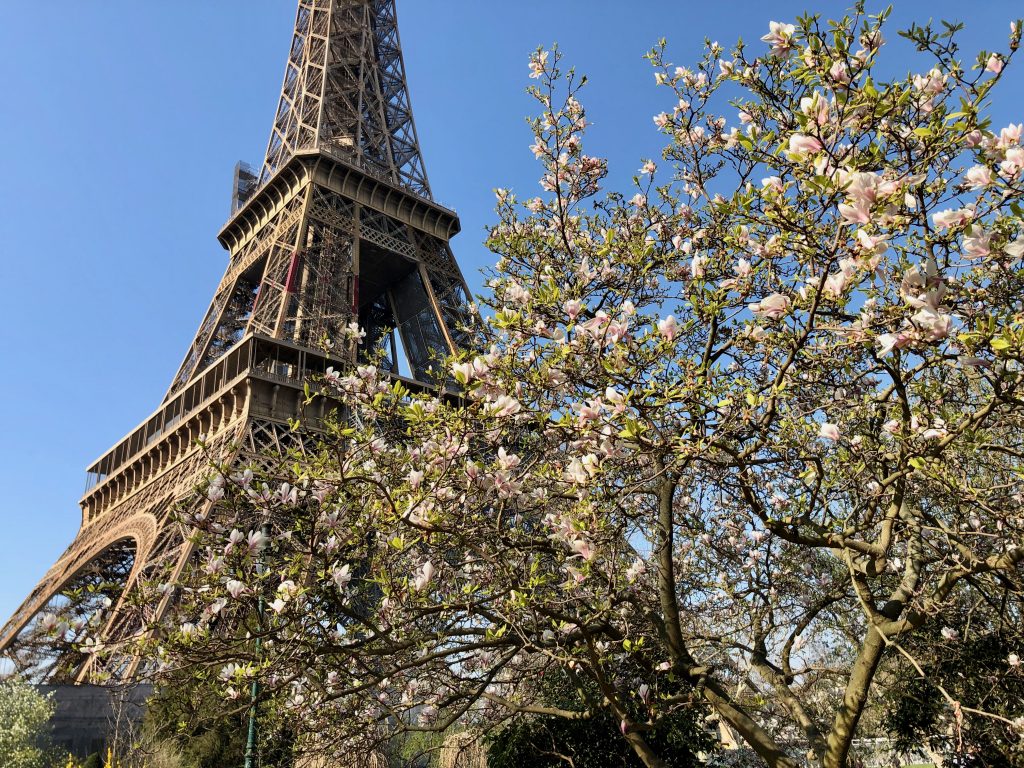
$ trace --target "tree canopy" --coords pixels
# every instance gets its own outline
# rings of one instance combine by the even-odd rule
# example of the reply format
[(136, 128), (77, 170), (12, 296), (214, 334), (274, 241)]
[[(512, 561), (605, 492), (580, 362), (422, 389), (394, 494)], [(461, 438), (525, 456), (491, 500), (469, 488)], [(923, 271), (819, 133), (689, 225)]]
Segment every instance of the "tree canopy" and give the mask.
[[(687, 68), (670, 64), (665, 43), (648, 54), (667, 107), (653, 122), (668, 142), (662, 158), (643, 161), (629, 191), (602, 193), (607, 163), (585, 151), (584, 78), (565, 68), (558, 50), (538, 50), (529, 61), (539, 115), (532, 123), (543, 192), (535, 198), (500, 189), (490, 247), (499, 258), (480, 306), (477, 348), (437, 363), (435, 389), (413, 392), (374, 366), (370, 349), (359, 367), (328, 372), (321, 392), (340, 407), (314, 455), (279, 458), (270, 470), (215, 469), (205, 493), (215, 513), (191, 518), (201, 562), (175, 585), (176, 618), (147, 641), (166, 667), (218, 680), (228, 706), (241, 710), (254, 678), (310, 751), (348, 755), (397, 730), (492, 729), (526, 717), (605, 721), (647, 767), (676, 764), (656, 734), (681, 713), (711, 713), (770, 765), (790, 768), (801, 754), (824, 768), (846, 766), (855, 739), (880, 727), (870, 713), (889, 685), (886, 662), (923, 653), (917, 637), (955, 643), (969, 633), (950, 606), (985, 603), (997, 615), (1018, 604), (1021, 590), (1024, 308), (1024, 151), (1021, 125), (993, 126), (985, 112), (1020, 43), (1021, 23), (1013, 22), (1006, 50), (962, 59), (954, 25), (914, 27), (901, 34), (917, 51), (915, 72), (886, 77), (886, 18), (857, 8), (843, 19), (772, 23), (763, 40), (726, 49), (709, 42), (702, 60)], [(1019, 739), (1024, 713), (1018, 704), (990, 714), (969, 688), (938, 687), (941, 705), (962, 714), (951, 726), (994, 716)], [(584, 678), (595, 694), (552, 705), (538, 697), (537, 680), (555, 673)]]

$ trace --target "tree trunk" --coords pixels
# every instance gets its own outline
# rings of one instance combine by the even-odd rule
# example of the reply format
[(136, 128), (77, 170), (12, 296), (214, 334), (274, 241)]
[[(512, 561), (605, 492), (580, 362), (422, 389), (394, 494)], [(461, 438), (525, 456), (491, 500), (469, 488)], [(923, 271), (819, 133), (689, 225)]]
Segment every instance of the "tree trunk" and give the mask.
[(873, 679), (885, 649), (885, 643), (881, 634), (872, 626), (868, 632), (847, 684), (843, 702), (838, 711), (827, 741), (827, 747), (822, 763), (824, 768), (845, 768), (851, 745), (868, 696)]
[(625, 737), (637, 755), (647, 768), (668, 768), (668, 764), (656, 754), (642, 737), (639, 733), (627, 732)]

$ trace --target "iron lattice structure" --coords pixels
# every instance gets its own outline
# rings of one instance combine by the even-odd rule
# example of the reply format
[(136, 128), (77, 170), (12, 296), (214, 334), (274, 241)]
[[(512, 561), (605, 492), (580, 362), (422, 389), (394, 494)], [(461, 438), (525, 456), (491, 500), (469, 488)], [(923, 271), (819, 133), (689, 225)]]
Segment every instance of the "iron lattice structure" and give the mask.
[[(237, 466), (307, 448), (327, 405), (304, 406), (303, 384), (330, 367), (350, 362), (356, 353), (344, 330), (354, 321), (367, 332), (362, 350), (380, 350), (392, 375), (418, 387), (432, 382), (431, 364), (437, 357), (466, 346), (468, 289), (448, 244), (461, 227), (456, 214), (433, 201), (422, 160), (410, 106), (394, 0), (300, 0), (280, 99), (262, 169), (236, 168), (232, 217), (217, 238), (230, 255), (227, 269), (196, 335), (159, 409), (89, 468), (80, 532), (0, 632), (0, 652), (31, 677), (47, 683), (131, 678), (138, 661), (81, 654), (77, 642), (87, 632), (106, 644), (125, 639), (162, 614), (167, 604), (134, 605), (139, 585), (149, 578), (175, 576), (192, 556), (187, 533), (172, 510), (210, 504), (194, 492), (209, 474), (210, 456)], [(301, 413), (304, 431), (292, 431), (287, 424)]]

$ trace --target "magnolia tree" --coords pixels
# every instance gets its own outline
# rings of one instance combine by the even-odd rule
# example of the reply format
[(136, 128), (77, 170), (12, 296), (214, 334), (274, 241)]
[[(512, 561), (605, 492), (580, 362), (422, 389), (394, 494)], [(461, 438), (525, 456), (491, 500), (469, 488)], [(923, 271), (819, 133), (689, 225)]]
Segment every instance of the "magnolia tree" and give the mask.
[[(960, 61), (953, 27), (903, 32), (917, 50), (913, 74), (885, 79), (884, 17), (857, 10), (838, 22), (772, 23), (762, 42), (726, 51), (713, 42), (693, 69), (669, 65), (663, 44), (649, 54), (669, 107), (653, 119), (668, 144), (660, 162), (645, 161), (629, 193), (598, 196), (607, 163), (583, 151), (587, 119), (574, 72), (560, 72), (558, 52), (537, 51), (530, 63), (541, 115), (532, 123), (544, 194), (525, 200), (501, 189), (491, 247), (498, 255), (478, 349), (447, 362), (448, 383), (434, 392), (411, 392), (371, 365), (328, 374), (323, 388), (343, 408), (319, 451), (267, 474), (216, 472), (206, 492), (217, 512), (194, 523), (202, 562), (177, 585), (177, 617), (150, 641), (166, 668), (218, 680), (229, 704), (243, 710), (253, 681), (315, 750), (345, 753), (398, 729), (486, 728), (515, 716), (607, 716), (647, 767), (670, 764), (652, 734), (686, 708), (719, 721), (772, 766), (845, 766), (855, 738), (871, 732), (871, 708), (887, 685), (885, 657), (913, 659), (907, 640), (925, 629), (951, 645), (969, 631), (946, 607), (983, 602), (996, 612), (1018, 611), (1024, 555), (1021, 465), (1024, 446), (1023, 126), (991, 126), (985, 110), (1021, 39), (1016, 21), (1006, 51)], [(941, 688), (957, 729), (990, 717), (1019, 739), (1024, 711), (992, 713)], [(552, 706), (537, 695), (538, 681), (555, 672), (580, 680), (576, 701)]]

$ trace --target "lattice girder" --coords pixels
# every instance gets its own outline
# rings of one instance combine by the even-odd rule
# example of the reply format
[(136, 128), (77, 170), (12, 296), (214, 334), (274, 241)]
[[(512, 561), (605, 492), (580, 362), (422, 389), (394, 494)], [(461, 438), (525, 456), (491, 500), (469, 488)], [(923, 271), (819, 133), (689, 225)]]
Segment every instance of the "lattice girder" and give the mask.
[[(237, 209), (218, 237), (230, 255), (229, 264), (161, 407), (89, 468), (90, 486), (82, 500), (82, 526), (75, 540), (0, 631), (0, 652), (38, 672), (82, 681), (133, 677), (139, 661), (121, 656), (83, 656), (70, 635), (56, 638), (50, 656), (43, 654), (48, 606), (61, 605), (85, 623), (99, 642), (117, 645), (164, 615), (174, 590), (152, 601), (140, 590), (146, 582), (172, 582), (193, 555), (188, 533), (173, 511), (208, 504), (196, 491), (211, 471), (210, 453), (222, 463), (269, 465), (275, 454), (302, 450), (314, 437), (324, 413), (303, 413), (303, 386), (328, 368), (354, 364), (355, 346), (346, 339), (350, 322), (365, 325), (368, 335), (363, 354), (383, 351), (383, 368), (415, 389), (444, 379), (432, 366), (444, 355), (468, 345), (468, 289), (447, 241), (461, 228), (456, 214), (432, 201), (411, 110), (393, 0), (299, 0), (293, 39), (266, 157), (256, 185), (237, 200)], [(288, 421), (302, 416), (303, 432), (289, 430)]]
[(304, 150), (332, 149), (370, 167), (418, 196), (431, 197), (411, 110), (394, 0), (300, 0), (279, 104), (259, 181), (268, 182), (294, 155)]

